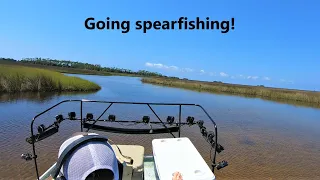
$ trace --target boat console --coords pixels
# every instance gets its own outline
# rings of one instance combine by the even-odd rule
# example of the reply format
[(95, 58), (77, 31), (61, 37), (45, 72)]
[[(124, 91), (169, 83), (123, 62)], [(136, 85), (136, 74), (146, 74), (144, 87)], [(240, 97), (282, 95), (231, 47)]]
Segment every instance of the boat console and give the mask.
[[(53, 176), (53, 180), (58, 177), (54, 172), (58, 162), (53, 164), (47, 171), (40, 176), (38, 169), (36, 147), (36, 143), (45, 139), (59, 132), (59, 128), (65, 120), (76, 121), (80, 121), (80, 132), (88, 132), (92, 129), (97, 131), (128, 134), (162, 134), (166, 133), (171, 134), (172, 138), (158, 139), (154, 139), (152, 142), (153, 155), (144, 155), (144, 146), (134, 145), (119, 145), (113, 142), (112, 148), (118, 160), (122, 180), (164, 180), (171, 179), (172, 175), (176, 170), (183, 174), (183, 180), (211, 180), (215, 179), (214, 170), (224, 168), (229, 164), (224, 160), (216, 164), (216, 155), (224, 150), (224, 147), (218, 143), (217, 125), (207, 112), (201, 105), (193, 104), (171, 103), (156, 103), (134, 102), (115, 102), (87, 100), (66, 100), (60, 102), (35, 116), (31, 122), (31, 135), (25, 139), (32, 147), (32, 153), (21, 154), (21, 157), (27, 161), (34, 160), (36, 176), (38, 180), (43, 180)], [(153, 120), (148, 116), (144, 116), (139, 120), (117, 120), (115, 115), (109, 114), (106, 119), (103, 118), (105, 114), (113, 104), (122, 104), (147, 106), (157, 119)], [(211, 145), (210, 155), (211, 167), (209, 167), (189, 138), (185, 137), (181, 137), (181, 127), (185, 125), (192, 126), (198, 126), (202, 137)], [(47, 127), (42, 124), (37, 127), (37, 133), (34, 133), (34, 123), (38, 118), (52, 109), (64, 103), (80, 103), (80, 113), (78, 118), (76, 112), (69, 112), (66, 118), (63, 114), (57, 115), (53, 123)], [(188, 116), (186, 120), (182, 120), (182, 106), (194, 106), (200, 108), (204, 113), (208, 117), (209, 121), (197, 120), (192, 116)], [(168, 116), (166, 121), (162, 120), (152, 107), (154, 106), (176, 106), (179, 110), (179, 115), (177, 118), (173, 116)], [(92, 113), (83, 114), (83, 103), (98, 103), (107, 105), (105, 109), (96, 119)], [(122, 128), (95, 124), (98, 122), (115, 122), (141, 124), (147, 125), (149, 128), (144, 129)], [(209, 131), (206, 127), (209, 122), (215, 130)], [(152, 128), (152, 124), (162, 125), (162, 128)]]

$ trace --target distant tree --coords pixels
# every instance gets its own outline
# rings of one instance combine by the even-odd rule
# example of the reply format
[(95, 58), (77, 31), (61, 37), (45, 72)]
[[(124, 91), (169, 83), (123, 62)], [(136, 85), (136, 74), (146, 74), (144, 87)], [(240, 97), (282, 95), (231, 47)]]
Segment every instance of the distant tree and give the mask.
[(0, 57), (0, 61), (9, 61), (16, 62), (17, 60), (10, 58), (4, 58)]
[(179, 77), (172, 76), (168, 78), (175, 79), (179, 79)]
[(215, 83), (224, 83), (221, 81), (212, 81)]
[(37, 57), (35, 58), (24, 58), (20, 60), (21, 62), (26, 63), (37, 64), (49, 66), (67, 67), (71, 68), (84, 69), (89, 70), (100, 71), (116, 73), (123, 73), (140, 75), (145, 76), (150, 76), (165, 77), (161, 74), (156, 72), (151, 72), (143, 70), (138, 70), (140, 71), (135, 72), (131, 70), (127, 69), (112, 67), (102, 67), (102, 66), (98, 64), (94, 64), (84, 63), (67, 60), (60, 60), (45, 58), (41, 58)]

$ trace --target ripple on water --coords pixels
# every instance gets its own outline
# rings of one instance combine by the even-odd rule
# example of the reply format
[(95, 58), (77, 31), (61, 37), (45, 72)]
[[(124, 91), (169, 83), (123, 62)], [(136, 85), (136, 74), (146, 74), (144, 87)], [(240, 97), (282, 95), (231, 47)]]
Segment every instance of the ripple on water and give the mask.
[[(215, 120), (218, 126), (219, 142), (225, 147), (224, 151), (217, 156), (217, 161), (226, 160), (230, 163), (226, 168), (215, 172), (217, 179), (236, 179), (241, 180), (262, 179), (320, 179), (320, 128), (319, 124), (320, 110), (311, 110), (307, 108), (299, 108), (259, 100), (195, 92), (173, 88), (157, 87), (140, 83), (139, 78), (91, 76), (80, 76), (94, 81), (101, 85), (102, 90), (93, 94), (80, 94), (55, 95), (54, 98), (29, 94), (27, 98), (22, 98), (10, 96), (0, 96), (0, 100), (9, 97), (9, 102), (0, 103), (0, 114), (5, 118), (1, 120), (0, 132), (1, 136), (0, 141), (0, 169), (1, 179), (34, 179), (35, 175), (33, 162), (26, 162), (20, 159), (20, 153), (31, 152), (31, 146), (24, 141), (29, 134), (30, 119), (42, 110), (62, 100), (69, 99), (118, 100), (138, 100), (157, 102), (177, 102), (194, 103), (201, 104)], [(39, 157), (39, 170), (41, 174), (56, 161), (59, 147), (66, 138), (70, 137), (73, 132), (80, 130), (79, 124), (63, 122), (60, 132), (40, 143), (37, 150)], [(136, 144), (144, 146), (146, 155), (152, 153), (151, 143), (154, 138), (170, 137), (170, 135), (129, 135), (98, 132), (106, 135), (114, 141), (120, 144)], [(181, 136), (188, 136), (202, 155), (206, 162), (210, 163), (209, 146), (202, 138), (197, 127), (183, 127)], [(127, 118), (126, 120), (138, 119), (149, 113), (148, 109), (135, 107), (129, 108), (123, 107), (112, 110), (120, 118)], [(72, 107), (64, 106), (46, 117), (44, 122), (52, 121), (57, 113), (67, 113)], [(183, 112), (183, 122), (188, 115), (195, 115), (197, 119), (205, 117), (195, 110), (187, 108)], [(159, 116), (177, 115), (173, 110), (159, 109)], [(87, 110), (95, 113), (102, 112), (105, 108), (88, 105)]]
[(249, 138), (251, 137), (243, 137), (242, 140), (241, 139), (239, 143), (242, 144), (246, 145), (253, 146), (256, 144), (252, 139)]

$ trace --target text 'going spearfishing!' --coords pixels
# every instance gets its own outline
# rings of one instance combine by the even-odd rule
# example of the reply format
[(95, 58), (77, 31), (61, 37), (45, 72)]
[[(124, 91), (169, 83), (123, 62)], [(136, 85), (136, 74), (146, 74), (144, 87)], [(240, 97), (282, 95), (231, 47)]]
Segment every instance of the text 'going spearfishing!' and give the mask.
[[(217, 30), (223, 33), (227, 33), (235, 29), (235, 21), (233, 17), (229, 20), (217, 21), (219, 20), (212, 20), (208, 17), (202, 20), (198, 17), (189, 20), (189, 18), (185, 17), (180, 17), (179, 19), (170, 21), (166, 20), (158, 21), (141, 20), (135, 21), (134, 25), (135, 25), (134, 29), (146, 33), (151, 30), (166, 30), (164, 31), (173, 30)], [(112, 20), (109, 16), (103, 20), (98, 20), (93, 17), (90, 17), (85, 20), (84, 24), (86, 29), (91, 30), (119, 30), (123, 33), (128, 33), (131, 29), (131, 21), (126, 20), (122, 21), (116, 20)]]

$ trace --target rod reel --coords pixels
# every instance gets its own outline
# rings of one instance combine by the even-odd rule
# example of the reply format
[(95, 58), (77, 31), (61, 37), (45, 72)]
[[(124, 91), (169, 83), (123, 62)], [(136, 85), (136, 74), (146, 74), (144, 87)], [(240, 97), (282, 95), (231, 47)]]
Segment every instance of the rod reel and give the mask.
[(170, 126), (171, 125), (173, 124), (175, 119), (174, 116), (168, 116), (167, 118), (167, 122)]
[(21, 154), (21, 158), (27, 161), (30, 161), (35, 158), (34, 156), (29, 153), (23, 153), (25, 154)]
[(143, 116), (142, 121), (143, 123), (148, 124), (150, 121), (150, 117), (148, 116)]
[[(59, 127), (61, 122), (65, 120), (65, 119), (62, 114), (58, 114), (60, 115), (56, 115), (55, 119), (57, 119), (51, 125), (47, 127), (43, 124), (40, 124), (37, 128), (38, 133), (37, 134), (30, 137), (26, 138), (26, 141), (31, 144), (38, 142), (46, 138), (51, 136), (59, 131)], [(28, 159), (28, 155), (23, 156), (27, 159)]]
[(68, 114), (69, 120), (76, 120), (76, 113), (74, 112), (69, 112)]
[(215, 169), (216, 167), (218, 171), (219, 170), (227, 166), (228, 166), (228, 162), (224, 160), (214, 165)]
[(190, 126), (194, 125), (194, 117), (188, 116), (186, 120), (188, 125)]
[(116, 121), (116, 116), (111, 114), (108, 116), (108, 120), (112, 122)]
[[(213, 149), (214, 147), (217, 153), (221, 153), (224, 149), (224, 147), (218, 143), (216, 144), (215, 137), (216, 139), (216, 134), (212, 131), (207, 131), (206, 127), (204, 125), (204, 121), (202, 120), (198, 120), (197, 123), (200, 129), (200, 131), (205, 140), (210, 144)], [(213, 162), (212, 166), (213, 170), (214, 168), (218, 168), (216, 169), (219, 170), (227, 166), (228, 166), (228, 162), (224, 160), (220, 162), (216, 164), (215, 165), (213, 160), (212, 164)]]

